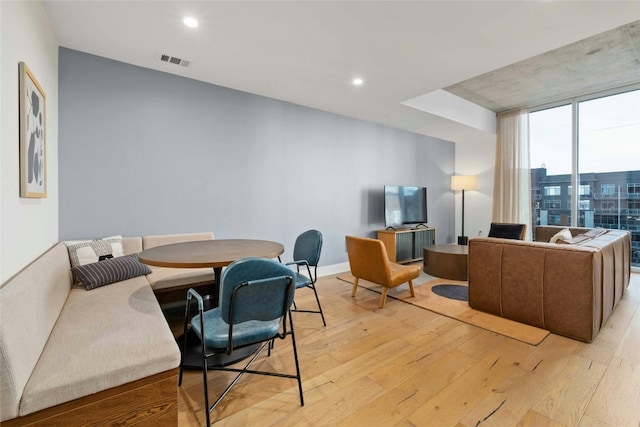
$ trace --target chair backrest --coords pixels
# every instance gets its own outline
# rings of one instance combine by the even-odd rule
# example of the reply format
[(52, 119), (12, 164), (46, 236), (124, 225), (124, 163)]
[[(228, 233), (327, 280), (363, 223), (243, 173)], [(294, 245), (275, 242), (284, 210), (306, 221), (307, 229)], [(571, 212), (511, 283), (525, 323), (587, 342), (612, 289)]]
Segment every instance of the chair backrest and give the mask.
[(491, 223), (490, 230), (488, 236), (489, 237), (511, 239), (520, 240), (524, 240), (526, 232), (526, 224), (504, 223)]
[(391, 275), (388, 256), (384, 245), (381, 240), (351, 236), (346, 236), (347, 249), (351, 272), (356, 277), (383, 285), (389, 285)]
[(273, 260), (262, 258), (246, 258), (235, 261), (224, 270), (221, 278), (220, 297), (219, 301), (222, 319), (229, 324), (233, 310), (233, 323), (236, 324), (251, 320), (269, 321), (285, 316), (293, 301), (295, 288), (292, 271), (288, 267)]
[(293, 256), (293, 260), (296, 261), (306, 260), (310, 266), (317, 266), (319, 261), (323, 241), (321, 232), (317, 230), (307, 230), (298, 236), (294, 245)]

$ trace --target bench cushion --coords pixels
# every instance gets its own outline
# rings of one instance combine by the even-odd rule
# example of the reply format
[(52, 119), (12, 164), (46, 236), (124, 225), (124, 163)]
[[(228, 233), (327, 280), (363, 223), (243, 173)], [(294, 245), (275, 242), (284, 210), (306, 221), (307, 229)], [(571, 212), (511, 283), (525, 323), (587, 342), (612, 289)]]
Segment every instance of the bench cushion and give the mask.
[(141, 252), (143, 250), (142, 245), (142, 237), (123, 237), (122, 242), (124, 255), (132, 254)]
[[(154, 291), (181, 287), (189, 285), (196, 286), (213, 282), (214, 278), (213, 269), (205, 268), (174, 268), (152, 267), (152, 273), (146, 276)], [(215, 237), (212, 232), (172, 234), (144, 236), (142, 239), (144, 249), (148, 249), (159, 246), (194, 241), (211, 240)]]
[[(65, 305), (23, 393), (19, 416), (23, 415), (172, 369), (179, 366), (180, 352), (150, 286), (145, 277), (141, 276), (90, 291), (77, 288), (72, 289)], [(25, 334), (24, 328), (18, 328)]]
[(213, 269), (209, 268), (173, 268), (151, 267), (151, 274), (147, 274), (147, 279), (151, 285), (154, 291), (158, 291), (166, 289), (187, 286), (198, 286), (204, 284), (212, 283), (214, 279)]
[(160, 235), (142, 236), (143, 249), (149, 249), (154, 247), (176, 243), (180, 243), (192, 241), (212, 240), (214, 236), (212, 232), (203, 232), (199, 233), (168, 234)]
[(0, 401), (0, 421), (17, 417), (20, 400), (26, 385), (54, 326), (71, 288), (70, 264), (66, 246), (59, 243), (14, 277), (3, 284), (0, 290)]

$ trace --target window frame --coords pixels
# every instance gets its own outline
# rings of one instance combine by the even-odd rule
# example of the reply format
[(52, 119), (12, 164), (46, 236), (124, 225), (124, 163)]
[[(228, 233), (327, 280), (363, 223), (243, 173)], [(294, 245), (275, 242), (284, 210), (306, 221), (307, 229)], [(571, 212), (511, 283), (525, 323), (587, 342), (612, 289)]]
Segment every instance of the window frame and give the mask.
[[(541, 111), (564, 106), (571, 105), (572, 126), (571, 133), (571, 148), (572, 152), (571, 167), (571, 178), (569, 186), (575, 188), (579, 188), (579, 170), (578, 117), (578, 106), (580, 102), (588, 101), (601, 98), (623, 94), (629, 92), (640, 90), (640, 83), (633, 84), (607, 90), (590, 93), (576, 97), (563, 99), (553, 102), (530, 107), (528, 113), (530, 114)], [(579, 218), (579, 205), (580, 191), (576, 192), (570, 192), (571, 219), (570, 224), (573, 227), (577, 227)], [(640, 194), (640, 188), (638, 188), (636, 194)], [(629, 189), (627, 185), (627, 193), (630, 194)]]

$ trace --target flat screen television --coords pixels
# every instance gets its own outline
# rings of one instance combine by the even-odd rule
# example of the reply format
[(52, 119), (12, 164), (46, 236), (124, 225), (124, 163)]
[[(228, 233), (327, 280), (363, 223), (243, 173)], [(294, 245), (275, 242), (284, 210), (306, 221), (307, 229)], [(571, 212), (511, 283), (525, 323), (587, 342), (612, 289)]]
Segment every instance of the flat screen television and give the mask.
[(408, 226), (417, 226), (421, 224), (426, 225), (427, 221), (427, 191), (426, 187), (410, 186), (385, 185), (384, 189), (385, 201), (385, 226), (388, 228), (405, 228)]

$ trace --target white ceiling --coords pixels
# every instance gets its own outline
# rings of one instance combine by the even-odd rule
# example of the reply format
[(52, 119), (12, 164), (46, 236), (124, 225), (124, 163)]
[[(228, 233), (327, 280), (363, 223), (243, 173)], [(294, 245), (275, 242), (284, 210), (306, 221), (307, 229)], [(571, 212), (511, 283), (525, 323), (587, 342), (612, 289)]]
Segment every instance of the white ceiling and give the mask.
[[(452, 85), (640, 19), (640, 1), (536, 1), (206, 1), (45, 1), (45, 7), (60, 46), (235, 89), (458, 142), (492, 140), (492, 134), (452, 120), (402, 105), (403, 101)], [(162, 53), (191, 61), (188, 68), (159, 61)], [(184, 16), (194, 16), (201, 23), (197, 29), (186, 28), (181, 21)], [(365, 80), (363, 87), (353, 87), (350, 82), (357, 75)]]

